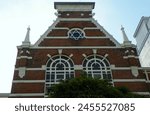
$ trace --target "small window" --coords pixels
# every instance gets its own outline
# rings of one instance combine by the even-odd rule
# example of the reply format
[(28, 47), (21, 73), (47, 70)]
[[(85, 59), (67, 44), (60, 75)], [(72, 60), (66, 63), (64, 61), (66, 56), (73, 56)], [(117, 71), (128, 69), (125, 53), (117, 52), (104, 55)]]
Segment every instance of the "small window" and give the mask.
[(69, 38), (76, 40), (82, 39), (85, 38), (85, 34), (84, 31), (78, 28), (74, 28), (72, 29), (68, 32)]

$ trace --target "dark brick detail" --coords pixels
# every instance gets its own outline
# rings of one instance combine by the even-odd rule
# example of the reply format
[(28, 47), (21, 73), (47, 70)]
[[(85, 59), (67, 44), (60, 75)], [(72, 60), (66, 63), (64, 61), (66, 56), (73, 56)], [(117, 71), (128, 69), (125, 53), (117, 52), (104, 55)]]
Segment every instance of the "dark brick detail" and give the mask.
[(26, 56), (30, 57), (30, 48), (21, 48), (23, 49), (18, 49), (17, 57), (18, 56)]
[[(66, 11), (62, 12), (62, 11), (57, 12), (60, 14), (58, 17), (65, 18), (91, 18), (92, 16), (88, 14), (91, 14), (93, 12), (89, 11), (83, 11), (85, 12), (78, 11), (74, 12), (72, 11)], [(83, 14), (85, 15), (80, 15)], [(68, 16), (68, 14), (69, 14), (69, 15)]]
[(67, 27), (71, 29), (72, 28), (81, 28), (82, 29), (86, 27), (96, 27), (96, 25), (90, 21), (62, 21), (58, 23), (58, 25), (57, 23), (55, 27)]

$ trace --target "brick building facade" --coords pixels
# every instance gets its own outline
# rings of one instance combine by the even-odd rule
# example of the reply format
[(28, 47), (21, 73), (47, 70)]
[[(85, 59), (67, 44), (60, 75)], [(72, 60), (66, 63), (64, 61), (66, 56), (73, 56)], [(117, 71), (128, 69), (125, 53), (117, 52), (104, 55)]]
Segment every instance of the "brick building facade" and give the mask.
[(59, 83), (61, 79), (62, 80), (75, 77), (79, 77), (84, 70), (88, 76), (97, 77), (101, 79), (111, 79), (114, 86), (125, 86), (129, 88), (132, 92), (138, 93), (144, 95), (149, 95), (150, 81), (150, 68), (142, 68), (140, 64), (136, 49), (136, 46), (131, 43), (127, 37), (123, 27), (121, 28), (123, 35), (124, 41), (122, 45), (100, 25), (93, 17), (94, 13), (91, 11), (95, 8), (95, 3), (91, 2), (80, 2), (76, 3), (70, 2), (55, 2), (54, 6), (57, 11), (57, 19), (48, 29), (34, 45), (30, 44), (29, 34), (31, 29), (29, 27), (25, 39), (22, 43), (22, 45), (17, 47), (18, 51), (14, 73), (11, 92), (10, 97), (47, 97), (47, 92), (51, 86), (51, 85)]

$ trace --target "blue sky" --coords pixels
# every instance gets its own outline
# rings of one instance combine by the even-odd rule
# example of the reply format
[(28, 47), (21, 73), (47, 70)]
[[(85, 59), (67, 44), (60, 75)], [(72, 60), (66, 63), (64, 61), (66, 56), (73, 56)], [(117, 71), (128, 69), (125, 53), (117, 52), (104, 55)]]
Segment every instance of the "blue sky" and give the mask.
[(95, 15), (94, 17), (99, 23), (101, 25), (112, 35), (113, 35), (115, 39), (122, 43), (122, 35), (120, 29), (122, 24), (124, 27), (129, 39), (135, 44), (136, 44), (135, 40), (133, 37), (133, 35), (138, 24), (142, 16), (150, 16), (150, 12), (149, 8), (150, 4), (150, 0), (4, 0), (0, 0), (0, 38), (1, 42), (0, 49), (1, 54), (0, 59), (0, 93), (5, 92), (10, 92), (12, 79), (13, 77), (14, 67), (16, 59), (17, 50), (16, 46), (21, 45), (22, 41), (24, 40), (27, 29), (27, 28), (30, 24), (31, 30), (31, 36), (30, 34), (31, 43), (34, 44), (46, 30), (53, 22), (56, 18), (57, 17), (53, 14), (56, 12), (53, 5), (55, 1), (59, 1), (74, 2), (72, 1), (81, 2), (96, 2), (94, 11)]

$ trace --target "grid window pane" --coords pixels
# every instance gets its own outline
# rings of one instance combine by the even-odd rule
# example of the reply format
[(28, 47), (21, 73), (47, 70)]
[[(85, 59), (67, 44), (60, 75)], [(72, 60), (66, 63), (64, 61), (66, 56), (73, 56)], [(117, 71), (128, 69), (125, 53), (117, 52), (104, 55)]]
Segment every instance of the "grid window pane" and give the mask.
[(88, 76), (91, 76), (95, 78), (104, 79), (112, 79), (111, 75), (111, 71), (109, 62), (104, 57), (100, 56), (96, 55), (98, 56), (93, 55), (88, 57), (83, 61), (83, 67), (84, 71), (86, 71)]
[(53, 84), (58, 84), (60, 81), (71, 78), (72, 77), (74, 77), (74, 65), (71, 59), (65, 56), (55, 56), (53, 57), (48, 61), (46, 71), (46, 84), (45, 82), (46, 92), (47, 92)]

